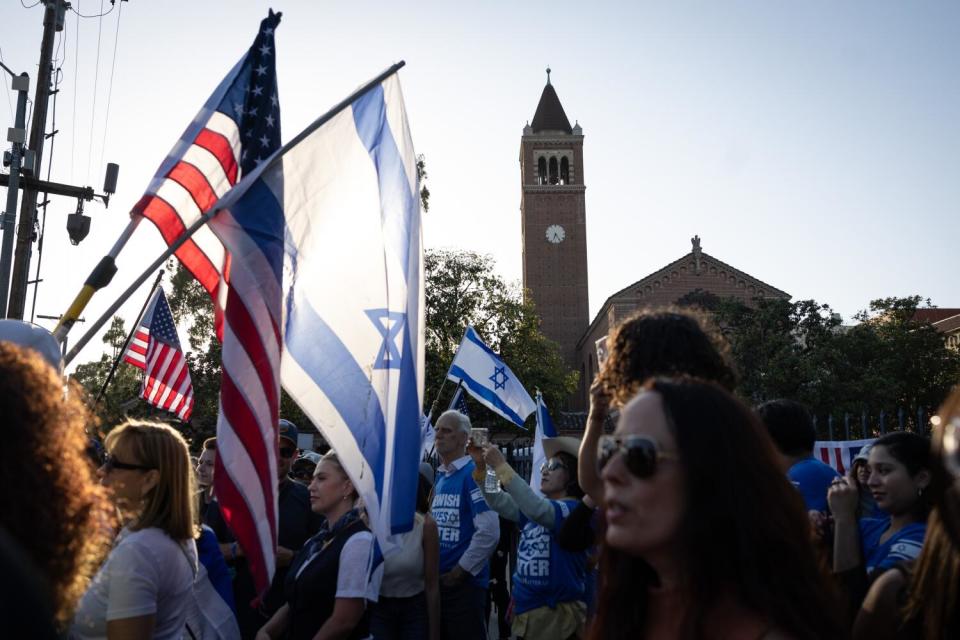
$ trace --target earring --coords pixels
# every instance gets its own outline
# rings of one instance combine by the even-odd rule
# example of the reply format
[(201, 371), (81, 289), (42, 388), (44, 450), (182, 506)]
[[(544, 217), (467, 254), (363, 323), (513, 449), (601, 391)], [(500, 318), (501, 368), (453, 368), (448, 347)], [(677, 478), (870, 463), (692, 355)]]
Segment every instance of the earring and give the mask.
[(923, 494), (923, 488), (921, 487), (917, 489), (917, 494), (919, 498), (922, 498)]

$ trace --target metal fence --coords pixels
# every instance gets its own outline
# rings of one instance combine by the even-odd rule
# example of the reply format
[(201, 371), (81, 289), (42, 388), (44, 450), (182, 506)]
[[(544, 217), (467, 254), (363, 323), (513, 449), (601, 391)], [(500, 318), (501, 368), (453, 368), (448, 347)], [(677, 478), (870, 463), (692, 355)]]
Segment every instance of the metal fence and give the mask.
[(818, 438), (825, 441), (867, 439), (879, 437), (891, 431), (911, 431), (928, 437), (930, 431), (929, 418), (932, 413), (921, 407), (914, 411), (902, 408), (891, 411), (881, 410), (875, 413), (864, 409), (860, 414), (845, 412), (841, 414), (815, 415), (813, 419)]

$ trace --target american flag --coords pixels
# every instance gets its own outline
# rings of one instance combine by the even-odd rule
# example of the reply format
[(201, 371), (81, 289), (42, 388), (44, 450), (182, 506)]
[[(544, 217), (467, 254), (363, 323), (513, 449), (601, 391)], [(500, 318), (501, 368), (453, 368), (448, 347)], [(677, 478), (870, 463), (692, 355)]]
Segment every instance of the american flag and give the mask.
[[(277, 538), (277, 432), (279, 384), (271, 358), (279, 360), (279, 327), (254, 323), (243, 302), (231, 294), (236, 277), (231, 268), (231, 255), (207, 225), (202, 227), (175, 254), (210, 294), (214, 304), (216, 337), (224, 344), (215, 482), (215, 489), (225, 521), (242, 547), (259, 593), (267, 591), (274, 573)], [(280, 116), (276, 82), (274, 33), (282, 15), (271, 10), (262, 23), (253, 44), (213, 93), (162, 164), (148, 190), (133, 211), (155, 222), (167, 244), (172, 244), (184, 230), (215, 204), (241, 177), (251, 172), (280, 147)], [(247, 357), (238, 362), (238, 350)]]
[(449, 406), (449, 409), (454, 409), (466, 416), (469, 417), (468, 407), (466, 401), (466, 395), (463, 391), (463, 387), (458, 385), (457, 389), (453, 397)]
[(178, 415), (181, 420), (188, 420), (192, 412), (194, 401), (193, 388), (186, 360), (176, 333), (176, 328), (163, 289), (158, 288), (146, 310), (124, 357), (124, 361), (145, 371), (140, 397), (150, 404)]
[[(253, 45), (222, 82), (187, 128), (161, 165), (143, 196), (133, 209), (132, 215), (142, 215), (154, 223), (169, 246), (243, 176), (280, 147), (280, 119), (275, 68), (274, 32), (282, 14), (271, 12), (263, 21)], [(223, 318), (230, 278), (230, 256), (216, 236), (205, 225), (176, 251), (176, 256), (208, 292), (214, 303), (216, 336), (223, 341)]]

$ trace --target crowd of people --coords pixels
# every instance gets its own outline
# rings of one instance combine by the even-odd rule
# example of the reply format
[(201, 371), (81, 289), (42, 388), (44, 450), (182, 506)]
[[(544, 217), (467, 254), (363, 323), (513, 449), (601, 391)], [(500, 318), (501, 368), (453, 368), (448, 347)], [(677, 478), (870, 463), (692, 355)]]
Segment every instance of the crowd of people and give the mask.
[(0, 569), (5, 576), (0, 608), (10, 637), (100, 639), (168, 638), (481, 640), (490, 637), (491, 601), (496, 603), (499, 632), (521, 640), (678, 639), (756, 640), (853, 638), (859, 640), (960, 638), (960, 386), (931, 421), (932, 437), (908, 432), (886, 433), (856, 456), (846, 476), (813, 458), (816, 429), (805, 406), (785, 398), (750, 407), (734, 394), (736, 376), (726, 343), (705, 318), (691, 311), (643, 310), (614, 329), (608, 339), (608, 357), (592, 386), (590, 411), (582, 438), (544, 438), (546, 460), (532, 484), (515, 471), (496, 445), (471, 439), (471, 419), (452, 409), (435, 420), (436, 465), (421, 463), (415, 522), (397, 552), (373, 564), (375, 542), (361, 501), (337, 452), (299, 451), (297, 426), (283, 419), (278, 426), (278, 534), (275, 577), (266, 594), (256, 594), (243, 550), (227, 525), (216, 495), (217, 440), (198, 442), (196, 461), (180, 432), (160, 422), (133, 420), (110, 429), (100, 447), (85, 435), (92, 419), (78, 389), (64, 384), (50, 334), (0, 321), (0, 409), (8, 420), (0, 455)]

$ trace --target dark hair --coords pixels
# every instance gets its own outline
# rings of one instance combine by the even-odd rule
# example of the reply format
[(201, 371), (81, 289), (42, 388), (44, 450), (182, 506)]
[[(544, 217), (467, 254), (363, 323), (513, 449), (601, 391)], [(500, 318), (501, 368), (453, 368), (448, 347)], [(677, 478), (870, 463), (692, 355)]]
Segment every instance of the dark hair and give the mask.
[(416, 502), (416, 510), (420, 513), (425, 514), (430, 512), (430, 495), (433, 487), (429, 480), (421, 474), (418, 473), (418, 484)]
[(937, 502), (940, 497), (942, 474), (937, 471), (940, 466), (939, 461), (934, 459), (930, 439), (911, 432), (893, 432), (879, 438), (873, 443), (874, 450), (878, 447), (884, 447), (892, 457), (905, 466), (911, 477), (926, 469), (930, 474), (930, 482), (919, 498), (913, 510), (913, 517), (918, 521), (923, 521), (928, 517), (932, 508)]
[(202, 450), (217, 450), (217, 439), (215, 436), (205, 439), (202, 445)]
[(923, 640), (937, 640), (948, 637), (955, 638), (960, 634), (960, 551), (952, 543), (938, 509), (934, 509), (930, 516), (922, 549), (910, 578), (907, 602), (903, 610), (904, 623), (916, 625), (922, 633)]
[(576, 457), (565, 451), (559, 451), (553, 456), (561, 461), (568, 476), (568, 480), (565, 488), (565, 492), (567, 496), (578, 499), (582, 498), (585, 494), (579, 485), (578, 472), (578, 461)]
[(730, 355), (729, 345), (706, 314), (686, 309), (661, 308), (642, 310), (629, 317), (613, 329), (607, 339), (609, 355), (598, 375), (598, 380), (616, 404), (623, 405), (635, 395), (644, 381), (653, 376), (689, 375), (713, 381), (731, 391), (736, 385), (736, 375)]
[(63, 379), (38, 353), (0, 340), (0, 413), (3, 417), (3, 440), (0, 449), (0, 525), (22, 548), (27, 559), (47, 583), (51, 608), (60, 622), (65, 624), (112, 541), (105, 530), (114, 521), (112, 507), (106, 492), (96, 480), (87, 450), (89, 441), (84, 428), (92, 419), (81, 399), (84, 390), (72, 382), (65, 393)]
[(811, 454), (814, 448), (816, 437), (816, 432), (810, 412), (803, 404), (789, 399), (775, 399), (762, 404), (757, 408), (757, 412), (774, 443), (781, 453), (787, 456), (798, 456)]
[(932, 457), (931, 444), (927, 438), (910, 432), (893, 432), (878, 438), (872, 446), (877, 447), (881, 446), (887, 449), (891, 456), (906, 467), (910, 475), (914, 476), (922, 470), (930, 470)]
[[(842, 638), (839, 609), (827, 577), (818, 570), (809, 535), (809, 523), (801, 497), (778, 466), (773, 445), (755, 414), (718, 384), (686, 378), (652, 380), (645, 387), (659, 394), (685, 470), (685, 508), (679, 531), (681, 582), (689, 607), (683, 626), (684, 638), (706, 638), (711, 615), (730, 601), (756, 614), (777, 629), (797, 639)], [(605, 545), (601, 554), (599, 609), (589, 637), (596, 640), (640, 638), (648, 618), (648, 589), (657, 584), (657, 576), (643, 560)]]

